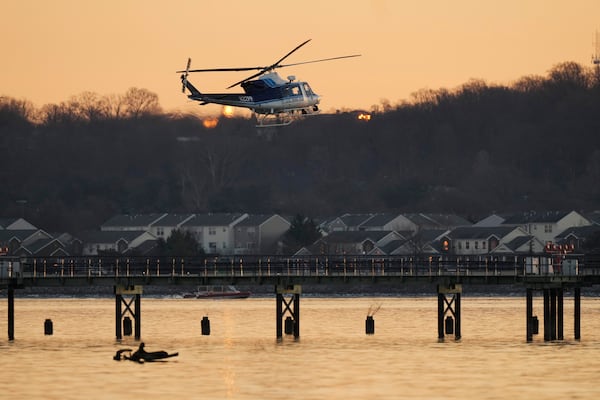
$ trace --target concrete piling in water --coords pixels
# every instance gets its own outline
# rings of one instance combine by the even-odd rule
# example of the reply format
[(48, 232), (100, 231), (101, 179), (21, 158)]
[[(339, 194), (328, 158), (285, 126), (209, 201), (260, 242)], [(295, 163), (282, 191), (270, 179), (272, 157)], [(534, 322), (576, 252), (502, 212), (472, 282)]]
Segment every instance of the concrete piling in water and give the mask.
[(210, 335), (210, 321), (208, 317), (206, 316), (204, 316), (201, 321), (201, 334), (206, 336)]
[(284, 326), (284, 332), (286, 335), (290, 335), (293, 334), (294, 330), (294, 321), (291, 316), (287, 316), (285, 319)]
[(532, 334), (535, 335), (539, 334), (539, 320), (537, 316), (535, 315), (533, 316), (532, 317)]
[(46, 319), (44, 322), (44, 334), (47, 335), (53, 335), (53, 323), (51, 319)]
[(374, 334), (375, 328), (375, 326), (373, 316), (369, 315), (368, 315), (365, 322), (365, 332), (367, 335), (371, 335)]
[(123, 319), (123, 335), (126, 336), (131, 336), (132, 334), (132, 321), (129, 316), (125, 316)]
[(445, 334), (452, 335), (450, 334), (454, 334), (454, 320), (451, 316), (447, 316), (445, 320)]

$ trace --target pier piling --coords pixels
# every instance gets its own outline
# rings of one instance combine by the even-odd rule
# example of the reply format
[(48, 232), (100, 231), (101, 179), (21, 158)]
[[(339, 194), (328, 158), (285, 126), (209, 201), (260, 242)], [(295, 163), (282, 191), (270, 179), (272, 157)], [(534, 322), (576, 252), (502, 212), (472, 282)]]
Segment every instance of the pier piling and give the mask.
[(580, 331), (580, 324), (581, 308), (580, 304), (581, 300), (581, 289), (578, 287), (574, 289), (574, 340), (580, 340), (581, 336)]
[(373, 335), (375, 332), (375, 325), (373, 317), (374, 316), (368, 315), (365, 322), (365, 330), (366, 334), (371, 335)]
[(46, 319), (44, 323), (44, 334), (47, 335), (53, 335), (53, 323), (51, 319)]
[(8, 340), (13, 342), (14, 338), (14, 288), (10, 286), (8, 288), (8, 294), (7, 298), (8, 302)]
[[(142, 285), (136, 285), (132, 286), (114, 286), (115, 296), (115, 320), (116, 336), (117, 340), (121, 340), (123, 335), (123, 328), (125, 328), (125, 334), (131, 334), (131, 321), (129, 321), (129, 327), (124, 326), (126, 325), (125, 318), (129, 318), (128, 314), (133, 317), (135, 329), (135, 339), (140, 341), (141, 335), (141, 301)], [(122, 295), (130, 295), (132, 296), (127, 302)], [(123, 305), (126, 307), (123, 309)]]
[(201, 334), (206, 336), (210, 335), (210, 321), (208, 317), (209, 316), (204, 316), (201, 321)]
[(278, 340), (283, 338), (283, 318), (289, 313), (285, 323), (286, 333), (287, 335), (291, 327), (293, 329), (294, 338), (298, 340), (300, 331), (300, 303), (301, 285), (277, 285), (275, 289), (276, 295), (276, 336)]
[[(454, 333), (456, 341), (461, 339), (461, 302), (462, 284), (457, 284), (443, 285), (439, 284), (437, 288), (438, 294), (438, 340), (443, 341), (446, 334), (450, 334)], [(446, 318), (445, 318), (447, 314), (451, 314)]]
[[(533, 339), (533, 334), (537, 334), (538, 326), (537, 317), (532, 315), (533, 305), (533, 290), (541, 290), (543, 294), (543, 312), (544, 334), (544, 341), (564, 340), (564, 295), (565, 287), (561, 285), (552, 284), (554, 285), (534, 286), (527, 288), (526, 303), (526, 317), (527, 325), (526, 340), (530, 343)], [(575, 340), (580, 340), (580, 322), (581, 314), (580, 305), (581, 291), (580, 287), (574, 287), (574, 336)]]

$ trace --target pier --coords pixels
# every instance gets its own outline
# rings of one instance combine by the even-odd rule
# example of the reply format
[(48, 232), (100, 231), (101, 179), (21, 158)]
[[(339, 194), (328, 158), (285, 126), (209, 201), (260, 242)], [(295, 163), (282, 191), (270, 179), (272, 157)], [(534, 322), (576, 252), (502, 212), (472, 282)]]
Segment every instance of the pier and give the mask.
[[(303, 285), (340, 285), (348, 287), (367, 284), (376, 286), (382, 284), (404, 287), (411, 285), (432, 285), (437, 288), (438, 308), (438, 339), (443, 342), (448, 334), (460, 341), (461, 336), (461, 297), (463, 288), (472, 285), (484, 286), (515, 285), (523, 288), (525, 300), (526, 340), (531, 343), (538, 326), (537, 316), (532, 315), (534, 292), (542, 292), (544, 305), (543, 320), (545, 341), (564, 340), (563, 312), (564, 292), (573, 291), (574, 311), (573, 331), (575, 340), (580, 340), (581, 288), (600, 284), (600, 266), (585, 265), (570, 260), (567, 268), (554, 267), (548, 262), (541, 263), (533, 257), (516, 258), (509, 261), (485, 258), (470, 260), (461, 259), (348, 257), (332, 256), (307, 258), (266, 257), (183, 259), (120, 258), (116, 257), (26, 258), (4, 257), (0, 258), (0, 290), (7, 290), (8, 340), (14, 340), (15, 291), (28, 287), (58, 288), (103, 286), (113, 288), (115, 297), (115, 335), (117, 339), (134, 334), (137, 341), (141, 337), (142, 319), (141, 303), (144, 286), (239, 285), (268, 285), (273, 288), (275, 297), (276, 337), (281, 340), (283, 333), (300, 338), (300, 297)], [(544, 271), (531, 265), (550, 265)]]

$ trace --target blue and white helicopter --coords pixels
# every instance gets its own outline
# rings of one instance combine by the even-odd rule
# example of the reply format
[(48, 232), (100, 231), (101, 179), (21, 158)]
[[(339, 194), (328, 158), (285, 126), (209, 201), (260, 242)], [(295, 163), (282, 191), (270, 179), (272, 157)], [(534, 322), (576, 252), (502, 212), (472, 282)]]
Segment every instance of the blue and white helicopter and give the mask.
[[(187, 88), (189, 92), (188, 98), (200, 102), (200, 105), (215, 104), (236, 107), (248, 108), (256, 115), (257, 127), (267, 127), (288, 125), (298, 118), (319, 113), (318, 105), (321, 97), (314, 93), (307, 82), (296, 81), (295, 75), (288, 76), (286, 81), (275, 72), (276, 69), (304, 64), (314, 63), (361, 56), (357, 54), (288, 64), (280, 64), (288, 57), (310, 41), (309, 39), (299, 45), (273, 64), (261, 67), (220, 68), (204, 69), (190, 69), (191, 59), (188, 59), (186, 69), (176, 73), (181, 73), (182, 89), (183, 94)], [(201, 93), (188, 79), (189, 73), (198, 72), (216, 72), (245, 71), (258, 70), (255, 74), (231, 85), (227, 89), (241, 85), (245, 93)]]

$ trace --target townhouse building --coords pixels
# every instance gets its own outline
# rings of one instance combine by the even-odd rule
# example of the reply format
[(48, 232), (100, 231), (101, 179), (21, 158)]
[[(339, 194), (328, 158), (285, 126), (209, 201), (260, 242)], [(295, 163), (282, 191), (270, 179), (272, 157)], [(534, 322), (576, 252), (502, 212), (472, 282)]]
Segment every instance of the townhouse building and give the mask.
[(289, 229), (291, 224), (288, 220), (276, 214), (251, 214), (246, 218), (237, 223), (234, 230), (234, 240), (235, 246), (234, 253), (239, 255), (246, 254), (275, 254), (279, 252), (279, 242), (282, 237)]
[(193, 234), (195, 238), (203, 249), (205, 253), (209, 254), (232, 255), (235, 253), (234, 228), (237, 224), (248, 217), (247, 213), (210, 213), (206, 214), (195, 214), (194, 217), (182, 224), (181, 228)]

